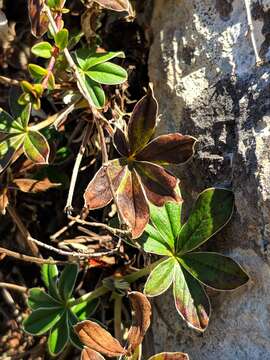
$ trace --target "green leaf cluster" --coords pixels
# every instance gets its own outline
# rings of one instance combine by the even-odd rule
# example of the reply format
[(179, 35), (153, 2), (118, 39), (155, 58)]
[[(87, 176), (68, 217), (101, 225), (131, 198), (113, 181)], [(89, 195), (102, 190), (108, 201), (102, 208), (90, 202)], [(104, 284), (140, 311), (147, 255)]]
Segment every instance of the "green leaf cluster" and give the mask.
[(102, 108), (105, 104), (105, 94), (103, 89), (101, 85), (115, 85), (120, 84), (126, 81), (128, 76), (126, 70), (120, 66), (108, 61), (117, 57), (124, 58), (125, 56), (123, 52), (114, 52), (98, 53), (93, 50), (85, 48), (81, 48), (75, 52), (75, 59), (79, 67), (80, 73), (84, 81), (86, 87), (94, 105), (98, 108)]
[(49, 159), (50, 149), (49, 145), (45, 137), (39, 132), (28, 126), (31, 112), (31, 106), (29, 103), (22, 111), (18, 117), (14, 118), (2, 109), (0, 109), (0, 174), (5, 170), (19, 152), (22, 149), (27, 158), (36, 163), (41, 164), (47, 164)]
[(48, 348), (49, 352), (52, 356), (56, 356), (62, 352), (69, 343), (80, 349), (83, 347), (80, 342), (72, 327), (79, 321), (87, 320), (95, 311), (98, 305), (98, 299), (91, 302), (84, 301), (74, 306), (69, 306), (69, 300), (73, 300), (72, 295), (76, 281), (79, 269), (77, 264), (67, 264), (59, 276), (57, 265), (42, 265), (41, 273), (41, 277), (48, 291), (45, 291), (41, 288), (32, 288), (29, 293), (28, 304), (32, 311), (30, 315), (23, 323), (24, 330), (31, 335), (41, 335), (49, 332), (48, 341)]
[(161, 208), (151, 205), (151, 223), (146, 228), (146, 235), (142, 240), (142, 246), (146, 252), (165, 256), (164, 260), (156, 266), (149, 276), (144, 289), (145, 294), (150, 297), (162, 294), (173, 284), (173, 292), (176, 308), (181, 317), (186, 321), (189, 326), (199, 331), (204, 331), (208, 325), (210, 313), (210, 302), (203, 285), (216, 290), (232, 290), (246, 283), (249, 278), (242, 268), (232, 258), (216, 253), (203, 251), (193, 252), (221, 229), (231, 218), (234, 205), (234, 196), (232, 192), (225, 189), (211, 188), (204, 191), (199, 195), (191, 214), (185, 224), (181, 225), (181, 205), (168, 202)]

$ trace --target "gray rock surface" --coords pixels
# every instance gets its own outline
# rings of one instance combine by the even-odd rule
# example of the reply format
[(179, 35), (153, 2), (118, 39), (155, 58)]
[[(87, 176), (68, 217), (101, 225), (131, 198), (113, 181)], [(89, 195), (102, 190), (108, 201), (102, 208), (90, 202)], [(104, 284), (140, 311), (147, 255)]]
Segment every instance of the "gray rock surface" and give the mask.
[(198, 334), (187, 328), (175, 311), (170, 289), (165, 296), (155, 299), (153, 331), (155, 351), (183, 351), (189, 353), (191, 360), (270, 360), (270, 269), (269, 265), (270, 221), (270, 95), (269, 65), (270, 7), (270, 0), (252, 2), (251, 6), (254, 24), (254, 34), (260, 55), (267, 64), (256, 68), (254, 54), (249, 35), (244, 0), (155, 0), (152, 18), (153, 40), (149, 61), (149, 75), (154, 87), (161, 113), (160, 132), (180, 131), (198, 138), (196, 155), (192, 161), (176, 170), (181, 180), (186, 212), (199, 192), (208, 186), (229, 186), (234, 190), (236, 198), (236, 210), (232, 222), (220, 235), (209, 241), (207, 248), (231, 255), (243, 265), (252, 277), (250, 283), (237, 291), (229, 293), (209, 292), (212, 305), (212, 314), (209, 327), (204, 334)]

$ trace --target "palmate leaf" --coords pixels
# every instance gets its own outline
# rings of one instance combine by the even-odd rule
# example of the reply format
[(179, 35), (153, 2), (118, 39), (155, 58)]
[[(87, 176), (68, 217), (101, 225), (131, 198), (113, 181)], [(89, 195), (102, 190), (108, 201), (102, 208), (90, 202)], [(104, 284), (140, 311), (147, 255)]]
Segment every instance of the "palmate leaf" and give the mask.
[(179, 235), (177, 246), (177, 250), (182, 253), (188, 252), (194, 250), (205, 242), (223, 227), (225, 226), (232, 216), (234, 204), (234, 196), (232, 192), (225, 189), (211, 188), (202, 192), (199, 196), (196, 202), (193, 210), (187, 221), (183, 226)]
[(152, 297), (160, 295), (166, 291), (171, 285), (174, 278), (175, 265), (176, 267), (177, 265), (177, 261), (173, 258), (171, 257), (166, 260), (162, 262), (154, 268), (154, 269), (150, 274), (145, 284), (144, 290), (144, 294), (147, 296)]
[(24, 152), (27, 157), (32, 161), (36, 163), (43, 164), (48, 164), (50, 149), (49, 145), (46, 139), (40, 132), (36, 131), (30, 131), (26, 133), (24, 141)]
[(41, 277), (48, 290), (50, 295), (54, 298), (56, 299), (60, 299), (59, 290), (58, 292), (57, 284), (58, 274), (58, 270), (56, 265), (48, 264), (44, 264), (41, 268)]
[(87, 319), (92, 315), (94, 314), (96, 310), (99, 305), (99, 299), (96, 299), (92, 301), (85, 301), (78, 304), (72, 307), (71, 310), (76, 316), (78, 319), (78, 320), (82, 321)]
[(15, 156), (17, 151), (21, 148), (24, 142), (25, 137), (24, 134), (20, 134), (16, 136), (9, 137), (1, 141), (0, 142), (0, 174), (6, 170), (6, 169), (12, 161)]
[(59, 321), (51, 328), (50, 333), (48, 339), (48, 346), (49, 352), (52, 356), (56, 356), (60, 354), (65, 348), (67, 346), (69, 339), (70, 328), (68, 320), (68, 311), (64, 312)]
[(176, 308), (181, 317), (186, 321), (189, 326), (199, 331), (204, 331), (207, 327), (209, 322), (210, 310), (210, 303), (208, 297), (200, 283), (196, 280), (184, 269), (180, 265), (176, 265), (175, 268), (173, 284), (173, 290)]
[(23, 323), (23, 325), (24, 331), (32, 335), (41, 335), (45, 333), (49, 330), (59, 321), (62, 316), (65, 310), (61, 307), (58, 308), (60, 309), (40, 308), (38, 309), (33, 311), (29, 316)]
[(97, 108), (101, 108), (105, 105), (105, 101), (106, 99), (105, 94), (100, 84), (99, 84), (83, 74), (82, 75), (83, 80), (84, 78), (86, 88), (87, 88), (89, 95), (93, 103), (93, 105), (97, 107)]
[(77, 278), (78, 272), (79, 269), (77, 264), (67, 264), (61, 274), (58, 284), (59, 293), (61, 297), (65, 301), (69, 299), (72, 294), (75, 284)]
[(62, 304), (43, 290), (40, 288), (33, 288), (29, 290), (28, 305), (32, 310), (35, 310), (39, 308), (44, 308), (53, 309), (57, 308), (62, 307)]
[(207, 252), (196, 252), (194, 253), (189, 253), (182, 256), (179, 261), (188, 272), (194, 277), (205, 285), (212, 288), (219, 290), (232, 290), (245, 284), (249, 279), (249, 277), (235, 261), (229, 257), (220, 254)]

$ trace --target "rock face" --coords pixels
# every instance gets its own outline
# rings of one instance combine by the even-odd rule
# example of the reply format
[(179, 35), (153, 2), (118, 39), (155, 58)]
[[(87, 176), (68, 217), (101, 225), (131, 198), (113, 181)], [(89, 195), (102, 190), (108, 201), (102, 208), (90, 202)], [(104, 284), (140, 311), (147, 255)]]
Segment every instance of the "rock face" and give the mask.
[[(204, 334), (198, 334), (187, 328), (178, 316), (174, 307), (170, 290), (162, 297), (156, 299), (153, 328), (155, 351), (183, 351), (189, 353), (192, 360), (265, 360), (270, 360), (270, 268), (269, 264), (270, 222), (270, 69), (267, 64), (256, 68), (254, 52), (249, 35), (244, 0), (155, 0), (152, 18), (153, 41), (149, 61), (149, 76), (153, 83), (162, 116), (160, 126), (162, 132), (178, 131), (198, 138), (196, 155), (192, 161), (176, 170), (181, 180), (186, 212), (197, 194), (206, 187), (215, 186), (232, 187), (236, 198), (236, 210), (232, 221), (220, 235), (210, 240), (206, 248), (230, 255), (241, 263), (250, 274), (251, 280), (248, 285), (234, 292), (228, 293), (209, 292), (212, 305), (212, 314), (209, 327)], [(251, 5), (255, 38), (260, 55), (265, 62), (269, 61), (270, 11), (270, 1), (255, 1)]]

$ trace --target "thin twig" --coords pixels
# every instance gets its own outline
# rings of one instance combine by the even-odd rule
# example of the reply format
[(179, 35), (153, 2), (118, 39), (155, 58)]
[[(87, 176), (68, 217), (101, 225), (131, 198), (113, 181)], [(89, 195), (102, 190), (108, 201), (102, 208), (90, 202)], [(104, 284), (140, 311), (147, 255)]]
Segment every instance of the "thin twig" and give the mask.
[(67, 261), (59, 261), (48, 259), (44, 259), (30, 256), (21, 254), (17, 252), (9, 250), (5, 248), (0, 247), (0, 254), (4, 254), (7, 256), (8, 256), (27, 262), (39, 264), (44, 264), (59, 265), (63, 265), (67, 263)]
[(0, 83), (4, 85), (11, 86), (20, 86), (20, 82), (17, 80), (9, 78), (2, 76), (0, 76)]
[[(68, 225), (67, 225), (63, 227), (52, 235), (50, 236), (50, 240), (52, 241), (56, 241), (57, 238), (70, 228), (74, 225), (76, 224), (76, 220), (71, 220)], [(73, 219), (81, 218), (80, 217), (80, 215)]]
[(68, 216), (69, 219), (83, 225), (86, 225), (94, 227), (99, 227), (104, 229), (110, 232), (112, 235), (117, 236), (128, 237), (130, 236), (130, 232), (129, 230), (125, 230), (114, 228), (102, 223), (93, 222), (89, 222), (79, 218), (78, 217)]
[(28, 292), (28, 289), (26, 287), (17, 285), (15, 284), (10, 283), (0, 282), (0, 288), (4, 288), (20, 292), (24, 293)]
[(249, 33), (254, 51), (255, 54), (256, 64), (258, 66), (262, 64), (262, 60), (260, 56), (258, 51), (254, 33), (254, 29), (251, 12), (250, 7), (250, 0), (244, 0), (245, 6), (246, 8), (247, 18)]
[(69, 189), (68, 196), (65, 208), (66, 213), (71, 213), (73, 209), (72, 204), (73, 197), (76, 183), (81, 163), (82, 160), (91, 134), (92, 130), (92, 124), (88, 123), (84, 131), (84, 135), (83, 140), (81, 145), (73, 168), (71, 180)]
[(15, 223), (22, 235), (27, 245), (30, 249), (31, 250), (33, 255), (37, 257), (41, 257), (41, 255), (38, 248), (35, 244), (28, 240), (29, 236), (30, 238), (31, 236), (29, 232), (21, 220), (16, 211), (11, 205), (8, 205), (7, 210), (14, 223)]
[(39, 246), (63, 256), (69, 256), (79, 258), (98, 258), (104, 256), (112, 255), (118, 251), (121, 245), (121, 237), (119, 240), (116, 247), (114, 249), (100, 252), (92, 253), (81, 252), (69, 251), (62, 250), (54, 247), (50, 245), (44, 243), (38, 240), (31, 237), (27, 239), (33, 242)]

